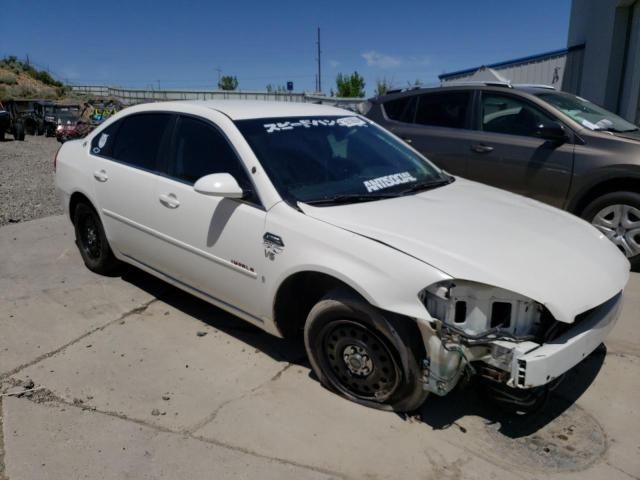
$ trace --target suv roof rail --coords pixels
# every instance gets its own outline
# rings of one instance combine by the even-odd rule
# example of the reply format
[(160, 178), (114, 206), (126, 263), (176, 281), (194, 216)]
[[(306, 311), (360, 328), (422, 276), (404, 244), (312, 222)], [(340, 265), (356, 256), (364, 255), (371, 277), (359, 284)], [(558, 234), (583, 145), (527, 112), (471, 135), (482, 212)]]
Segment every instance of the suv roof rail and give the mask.
[(521, 84), (513, 84), (513, 87), (530, 88), (539, 88), (543, 89), (556, 90), (556, 89), (553, 85), (543, 84), (523, 83)]
[(513, 88), (511, 82), (507, 81), (491, 80), (484, 80), (486, 81), (478, 80), (471, 80), (467, 81), (461, 80), (459, 81), (449, 81), (442, 84), (443, 87), (452, 86), (476, 86), (480, 85), (485, 86), (497, 86), (509, 88)]

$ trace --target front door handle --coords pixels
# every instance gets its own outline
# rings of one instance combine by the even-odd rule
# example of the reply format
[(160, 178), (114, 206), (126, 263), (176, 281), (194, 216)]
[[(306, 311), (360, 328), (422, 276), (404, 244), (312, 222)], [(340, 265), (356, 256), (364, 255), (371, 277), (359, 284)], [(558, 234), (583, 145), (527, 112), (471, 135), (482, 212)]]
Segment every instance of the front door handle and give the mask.
[(475, 144), (471, 146), (471, 150), (477, 153), (487, 153), (491, 152), (495, 149), (494, 148), (488, 145), (480, 143), (481, 144)]
[(105, 170), (98, 170), (94, 172), (93, 175), (96, 180), (100, 182), (105, 182), (108, 180), (108, 176)]
[(172, 194), (163, 194), (159, 195), (159, 200), (165, 207), (173, 209), (180, 207), (180, 203), (174, 194), (170, 193)]

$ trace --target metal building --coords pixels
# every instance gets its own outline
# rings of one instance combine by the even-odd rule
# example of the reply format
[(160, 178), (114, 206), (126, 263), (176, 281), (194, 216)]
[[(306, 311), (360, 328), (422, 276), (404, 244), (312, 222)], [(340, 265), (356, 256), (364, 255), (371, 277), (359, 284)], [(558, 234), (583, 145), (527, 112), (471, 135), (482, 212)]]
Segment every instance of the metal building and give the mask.
[(511, 60), (443, 74), (438, 77), (443, 84), (454, 81), (456, 82), (473, 80), (479, 71), (491, 69), (496, 72), (502, 77), (514, 83), (537, 84), (551, 85), (559, 88), (562, 84), (569, 49), (562, 49)]
[(572, 4), (568, 38), (568, 45), (584, 45), (584, 48), (570, 52), (567, 61), (566, 71), (562, 85), (563, 90), (569, 91), (584, 97), (625, 118), (640, 125), (640, 0), (573, 0)]

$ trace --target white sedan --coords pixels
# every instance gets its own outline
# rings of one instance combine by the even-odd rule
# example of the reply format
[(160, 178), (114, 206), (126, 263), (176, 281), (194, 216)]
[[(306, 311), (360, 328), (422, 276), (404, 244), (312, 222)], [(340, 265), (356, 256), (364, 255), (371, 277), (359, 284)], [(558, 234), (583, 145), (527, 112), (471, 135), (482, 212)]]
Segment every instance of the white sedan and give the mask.
[(313, 370), (324, 385), (351, 400), (374, 407), (408, 412), (420, 406), (429, 392), (445, 396), (465, 373), (484, 379), (496, 395), (522, 406), (530, 405), (604, 340), (616, 321), (630, 265), (616, 247), (585, 221), (532, 200), (446, 174), (396, 137), (360, 115), (334, 107), (280, 102), (221, 101), (154, 103), (127, 108), (110, 119), (84, 139), (64, 143), (56, 157), (56, 182), (75, 228), (78, 247), (88, 268), (103, 275), (115, 272), (125, 261), (279, 336), (302, 335)]

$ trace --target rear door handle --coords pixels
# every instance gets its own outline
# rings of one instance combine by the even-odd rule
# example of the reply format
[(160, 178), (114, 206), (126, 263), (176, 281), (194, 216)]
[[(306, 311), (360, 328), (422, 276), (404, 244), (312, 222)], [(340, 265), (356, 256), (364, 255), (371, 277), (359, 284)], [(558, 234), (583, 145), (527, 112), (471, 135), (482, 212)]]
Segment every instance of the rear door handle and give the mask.
[(108, 176), (105, 170), (98, 170), (94, 172), (93, 175), (96, 180), (100, 182), (105, 182), (108, 180)]
[(165, 207), (173, 209), (180, 207), (180, 203), (174, 194), (170, 193), (172, 194), (163, 194), (159, 195), (159, 200)]
[(495, 149), (494, 148), (488, 145), (482, 144), (475, 144), (471, 146), (471, 150), (477, 153), (487, 153), (491, 152)]

